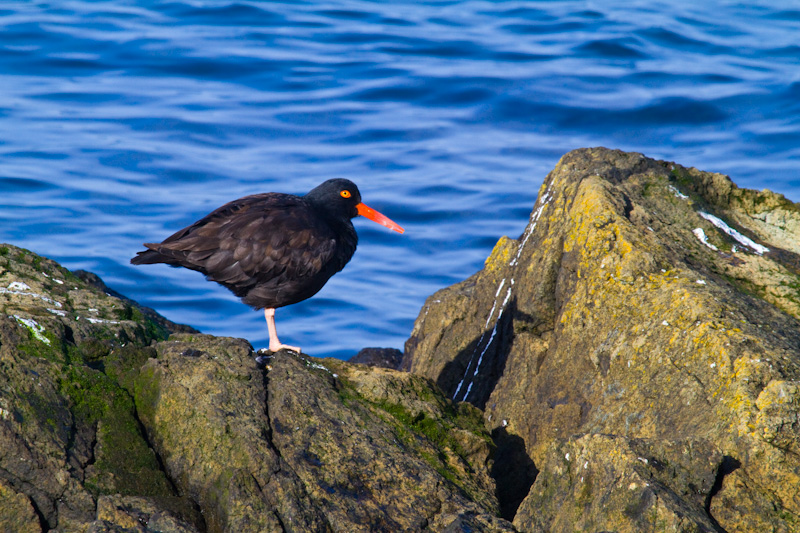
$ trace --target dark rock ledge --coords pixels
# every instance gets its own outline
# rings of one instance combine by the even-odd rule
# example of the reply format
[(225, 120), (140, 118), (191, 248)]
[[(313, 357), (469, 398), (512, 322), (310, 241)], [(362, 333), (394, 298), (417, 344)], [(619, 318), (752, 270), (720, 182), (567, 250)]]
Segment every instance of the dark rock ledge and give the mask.
[(357, 359), (375, 366), (280, 353), (258, 358), (246, 341), (204, 335), (169, 321), (106, 288), (95, 275), (69, 272), (52, 261), (11, 245), (0, 245), (0, 531), (122, 532), (377, 531), (675, 531), (800, 532), (800, 209), (778, 194), (739, 189), (726, 177), (618, 151), (584, 148), (567, 154), (544, 181), (528, 227), (518, 240), (501, 238), (481, 273), (430, 297), (421, 312), (402, 358), (404, 372), (381, 367), (396, 365), (398, 352), (368, 350)]

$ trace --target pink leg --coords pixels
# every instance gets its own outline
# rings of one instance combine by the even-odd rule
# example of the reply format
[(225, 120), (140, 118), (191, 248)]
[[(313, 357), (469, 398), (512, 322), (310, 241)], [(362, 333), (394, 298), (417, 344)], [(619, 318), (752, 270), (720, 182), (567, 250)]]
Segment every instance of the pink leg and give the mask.
[(275, 308), (265, 308), (264, 313), (268, 328), (269, 338), (269, 351), (275, 352), (286, 349), (300, 353), (301, 349), (297, 347), (282, 344), (278, 339), (274, 316), (275, 316)]

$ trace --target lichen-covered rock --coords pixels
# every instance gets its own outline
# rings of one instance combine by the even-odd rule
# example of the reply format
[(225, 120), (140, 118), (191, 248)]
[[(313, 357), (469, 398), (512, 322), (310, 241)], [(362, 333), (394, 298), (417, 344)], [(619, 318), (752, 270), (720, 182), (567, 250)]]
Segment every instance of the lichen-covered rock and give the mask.
[[(800, 531), (800, 475), (798, 411), (800, 367), (800, 208), (778, 194), (739, 189), (726, 177), (632, 154), (598, 148), (577, 150), (565, 155), (543, 184), (528, 227), (518, 240), (501, 238), (481, 272), (428, 298), (407, 344), (402, 367), (436, 381), (448, 396), (484, 408), (488, 427), (527, 453), (507, 453), (517, 467), (495, 463), (495, 468), (514, 474), (526, 469), (533, 475), (498, 479), (499, 486), (513, 487), (500, 502), (508, 519), (534, 482), (537, 466), (542, 480), (552, 476), (552, 449), (576, 435), (606, 434), (651, 442), (676, 441), (710, 442), (729, 460), (719, 464), (720, 486), (712, 491), (705, 513), (727, 531), (752, 531), (755, 524), (777, 531)], [(578, 523), (580, 516), (539, 508), (546, 531), (558, 517), (558, 524)], [(573, 501), (539, 499), (536, 504), (574, 509)], [(635, 530), (637, 521), (629, 515), (627, 526), (617, 522), (614, 528)], [(677, 530), (708, 527), (700, 518), (691, 526), (681, 525)], [(508, 450), (498, 441), (498, 458)]]
[(554, 441), (546, 452), (539, 476), (516, 514), (514, 525), (521, 531), (563, 532), (584, 531), (613, 531), (621, 533), (637, 533), (645, 531), (685, 532), (719, 532), (718, 526), (706, 511), (706, 504), (711, 495), (719, 468), (724, 459), (712, 443), (689, 441), (675, 443), (667, 441), (655, 443), (609, 435), (595, 434), (565, 441)]
[(149, 359), (136, 380), (136, 404), (140, 417), (174, 482), (202, 508), (207, 531), (279, 531), (285, 526), (296, 530), (325, 531), (325, 519), (313, 508), (296, 477), (289, 470), (272, 444), (266, 410), (266, 388), (263, 373), (257, 368), (251, 348), (246, 341), (202, 335), (186, 335), (158, 344), (158, 358)]
[(153, 352), (148, 344), (182, 328), (126, 300), (108, 294), (51, 261), (9, 244), (0, 246), (0, 491), (3, 495), (0, 510), (0, 523), (10, 531), (40, 530), (83, 531), (96, 519), (98, 497), (113, 494), (150, 497), (164, 510), (192, 513), (175, 492), (146, 440), (135, 413), (134, 404), (125, 384)]
[(385, 531), (443, 530), (456, 520), (470, 520), (488, 531), (513, 531), (510, 524), (496, 517), (497, 503), (488, 470), (491, 442), (482, 426), (480, 412), (469, 406), (459, 407), (444, 399), (434, 385), (421, 378), (394, 371), (368, 368), (335, 360), (314, 360), (281, 352), (269, 356), (265, 369), (258, 367), (250, 346), (243, 341), (195, 335), (180, 335), (158, 345), (158, 357), (147, 362), (136, 380), (136, 406), (171, 477), (202, 509), (208, 531)]
[(110, 533), (114, 532), (137, 533), (148, 533), (152, 532), (165, 533), (196, 533), (196, 528), (165, 511), (151, 500), (147, 498), (132, 496), (122, 496), (117, 494), (100, 496), (97, 502), (97, 519), (89, 525), (87, 533)]
[[(800, 531), (800, 208), (776, 194), (739, 189), (725, 177), (616, 151), (588, 148), (567, 154), (545, 181), (527, 229), (518, 240), (501, 238), (481, 273), (430, 297), (407, 344), (402, 366), (413, 373), (282, 353), (256, 357), (247, 341), (199, 335), (117, 295), (90, 273), (71, 273), (53, 262), (7, 244), (0, 251), (0, 530), (69, 532), (368, 531)], [(361, 360), (377, 360), (387, 353), (364, 354)]]

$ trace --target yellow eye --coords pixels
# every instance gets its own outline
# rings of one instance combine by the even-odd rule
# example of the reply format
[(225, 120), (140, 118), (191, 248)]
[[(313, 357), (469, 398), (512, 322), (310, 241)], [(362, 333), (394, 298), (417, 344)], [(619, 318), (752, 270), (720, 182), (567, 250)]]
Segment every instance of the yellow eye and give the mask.
[(351, 192), (348, 190), (342, 190), (340, 193), (340, 195), (344, 198), (350, 198), (351, 196)]

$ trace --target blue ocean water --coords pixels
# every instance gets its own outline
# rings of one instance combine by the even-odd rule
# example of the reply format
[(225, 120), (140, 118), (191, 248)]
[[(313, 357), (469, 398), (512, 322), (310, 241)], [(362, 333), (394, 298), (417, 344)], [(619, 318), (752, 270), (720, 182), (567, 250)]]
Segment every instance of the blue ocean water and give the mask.
[(401, 347), (427, 295), (477, 272), (499, 236), (522, 233), (543, 178), (562, 154), (573, 148), (603, 145), (729, 174), (740, 187), (772, 189), (800, 201), (800, 8), (796, 2), (575, 1), (279, 2), (204, 0), (134, 0), (107, 2), (72, 0), (0, 2), (0, 239), (100, 275), (108, 285), (173, 319), (212, 334), (246, 337), (258, 348), (267, 344), (263, 317), (199, 274), (163, 266), (133, 267), (128, 262), (143, 242), (158, 241), (231, 199), (260, 191), (304, 193), (327, 178), (347, 177), (359, 184), (364, 201), (407, 228), (404, 236), (357, 218), (360, 243), (353, 261), (313, 299), (277, 311), (280, 338), (318, 356), (348, 357), (364, 346)]

